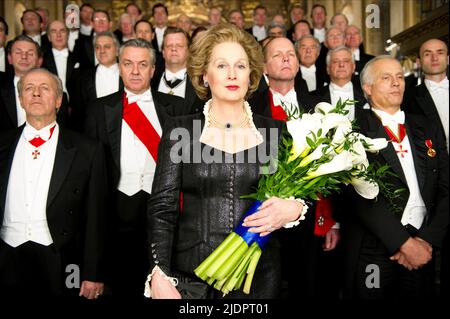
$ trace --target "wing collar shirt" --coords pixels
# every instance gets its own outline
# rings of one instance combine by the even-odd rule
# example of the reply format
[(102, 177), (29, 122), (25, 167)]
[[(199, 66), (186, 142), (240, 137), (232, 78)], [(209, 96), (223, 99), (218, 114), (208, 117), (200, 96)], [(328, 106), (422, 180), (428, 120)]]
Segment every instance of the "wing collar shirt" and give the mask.
[(96, 72), (95, 79), (95, 83), (97, 98), (109, 95), (118, 91), (119, 89), (119, 68), (117, 62), (111, 66), (107, 67), (101, 64), (98, 65)]
[(0, 47), (0, 72), (5, 72), (5, 66), (6, 68), (5, 61), (5, 49), (2, 47)]
[(449, 151), (449, 81), (446, 76), (442, 81), (438, 82), (431, 81), (425, 78), (425, 84), (428, 89), (433, 100), (439, 115), (442, 124), (444, 129), (446, 140), (447, 151)]
[(308, 91), (311, 92), (317, 89), (316, 86), (316, 67), (314, 64), (309, 67), (308, 67), (301, 65), (300, 66), (302, 77), (306, 82), (308, 87)]
[[(46, 246), (50, 245), (53, 241), (48, 227), (46, 210), (48, 193), (50, 185), (56, 152), (59, 133), (59, 129), (57, 124), (54, 122), (40, 130), (36, 130), (27, 123), (25, 126), (16, 148), (13, 159), (9, 178), (5, 204), (5, 212), (2, 227), (0, 233), (2, 240), (12, 247), (16, 247), (28, 241), (32, 241), (40, 244)], [(47, 141), (38, 147), (31, 145), (28, 141), (38, 136)], [(50, 135), (50, 128), (55, 127), (53, 133)], [(40, 154), (35, 156), (35, 151)]]
[(266, 38), (267, 36), (267, 34), (265, 26), (263, 26), (253, 25), (252, 30), (252, 34), (256, 37), (257, 41), (260, 41)]
[[(121, 146), (120, 157), (120, 170), (121, 174), (118, 186), (118, 190), (127, 195), (131, 196), (142, 190), (150, 195), (153, 181), (156, 163), (146, 147), (136, 135), (127, 123), (122, 118)], [(150, 89), (142, 94), (137, 95), (132, 93), (125, 89), (130, 104), (136, 101), (139, 107), (159, 135), (161, 137), (162, 129), (157, 114), (153, 98)]]
[[(343, 102), (348, 99), (352, 100), (354, 99), (353, 92), (353, 86), (351, 81), (350, 81), (341, 87), (331, 82), (329, 88), (330, 92), (331, 102), (332, 105), (336, 105), (340, 97), (342, 102)], [(346, 109), (348, 112), (347, 116), (352, 122), (355, 118), (355, 106), (353, 105), (346, 105)]]
[(66, 48), (62, 50), (58, 50), (52, 47), (52, 51), (54, 56), (58, 76), (62, 82), (63, 86), (63, 90), (67, 93), (66, 83), (66, 79), (67, 61), (69, 52), (68, 48)]
[(157, 39), (158, 49), (158, 51), (162, 52), (162, 46), (164, 33), (167, 27), (162, 28), (156, 27), (155, 26), (155, 31)]
[[(414, 164), (414, 160), (412, 155), (411, 144), (407, 134), (406, 135), (401, 143), (399, 143), (392, 141), (392, 144), (396, 152), (406, 179), (409, 192), (409, 197), (400, 222), (404, 225), (410, 224), (419, 230), (427, 213), (425, 204), (421, 195)], [(393, 115), (377, 109), (372, 109), (378, 116), (381, 119), (383, 126), (388, 126), (398, 137), (398, 124), (404, 124), (405, 118), (403, 111), (399, 111)]]

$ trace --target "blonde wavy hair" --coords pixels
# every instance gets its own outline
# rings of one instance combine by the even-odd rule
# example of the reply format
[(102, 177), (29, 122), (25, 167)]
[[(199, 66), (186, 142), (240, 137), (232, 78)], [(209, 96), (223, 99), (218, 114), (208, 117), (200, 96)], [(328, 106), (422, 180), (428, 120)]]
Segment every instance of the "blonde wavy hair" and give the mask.
[(187, 71), (198, 96), (203, 100), (208, 99), (211, 95), (209, 87), (205, 87), (203, 77), (206, 73), (211, 57), (213, 49), (219, 44), (226, 42), (235, 42), (241, 45), (248, 56), (250, 72), (250, 81), (248, 90), (246, 95), (246, 99), (258, 88), (259, 82), (263, 72), (263, 66), (264, 60), (261, 47), (257, 42), (254, 37), (245, 31), (231, 24), (226, 23), (222, 23), (207, 30), (207, 32), (198, 39), (192, 43), (189, 52), (189, 56), (187, 66)]

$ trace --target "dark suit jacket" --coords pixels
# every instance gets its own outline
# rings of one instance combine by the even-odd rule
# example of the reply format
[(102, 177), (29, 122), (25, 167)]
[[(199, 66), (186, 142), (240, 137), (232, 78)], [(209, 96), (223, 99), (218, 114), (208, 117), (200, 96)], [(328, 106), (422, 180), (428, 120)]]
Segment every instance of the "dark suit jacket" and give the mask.
[[(353, 93), (354, 99), (358, 101), (355, 105), (355, 119), (358, 119), (360, 117), (359, 113), (363, 110), (363, 106), (367, 103), (367, 101), (364, 96), (363, 92), (358, 84), (353, 83)], [(310, 94), (313, 95), (317, 98), (317, 102), (326, 102), (331, 103), (331, 95), (329, 85), (328, 83), (326, 86), (321, 87), (315, 91)]]
[[(75, 66), (77, 62), (74, 54), (70, 51), (67, 59), (66, 72), (66, 86), (69, 93), (70, 98), (76, 93), (74, 92), (76, 80), (73, 76), (75, 70)], [(55, 60), (51, 47), (44, 55), (42, 67), (45, 68), (52, 73), (58, 76)]]
[[(97, 99), (96, 84), (95, 78), (98, 65), (96, 67), (84, 70), (81, 71), (78, 76), (78, 80), (76, 81), (74, 89), (75, 93), (71, 104), (73, 109), (71, 115), (71, 126), (74, 130), (79, 131), (83, 130), (87, 114), (87, 108), (93, 101)], [(123, 81), (119, 76), (119, 90), (123, 90)]]
[(359, 61), (355, 61), (355, 75), (359, 76), (359, 75), (367, 62), (374, 58), (375, 56), (367, 54), (360, 50), (360, 59)]
[[(405, 125), (410, 142), (420, 191), (427, 210), (427, 215), (417, 236), (423, 239), (434, 246), (440, 246), (448, 224), (449, 199), (448, 194), (448, 155), (442, 140), (438, 135), (436, 127), (429, 125), (424, 117), (406, 114)], [(406, 229), (401, 223), (401, 214), (394, 213), (386, 197), (380, 194), (373, 200), (365, 199), (355, 193), (353, 189), (348, 189), (344, 202), (345, 212), (341, 226), (342, 241), (345, 259), (345, 293), (347, 297), (352, 297), (355, 277), (355, 270), (362, 242), (366, 238), (373, 237), (385, 247), (392, 256), (410, 236)], [(388, 164), (397, 176), (388, 176), (385, 181), (393, 184), (394, 189), (404, 188), (408, 190), (395, 200), (397, 205), (403, 209), (406, 205), (409, 195), (406, 179), (399, 160), (393, 147), (391, 143), (377, 154), (368, 154), (369, 163), (377, 162), (382, 165)], [(379, 119), (372, 111), (368, 110), (359, 116), (358, 123), (361, 133), (371, 138), (389, 138)], [(427, 157), (427, 148), (424, 142), (430, 138), (437, 153), (436, 157)]]
[[(64, 128), (60, 128), (55, 158), (47, 200), (47, 208), (46, 213), (48, 226), (56, 249), (61, 255), (61, 265), (63, 274), (66, 265), (71, 264), (81, 265), (82, 280), (97, 281), (102, 281), (104, 268), (104, 250), (105, 201), (106, 175), (103, 149), (99, 143)], [(24, 126), (0, 135), (0, 220), (3, 220), (8, 183), (10, 173), (15, 151)]]
[(93, 30), (90, 36), (85, 35), (80, 32), (78, 38), (75, 43), (73, 53), (75, 57), (76, 61), (80, 63), (80, 69), (87, 69), (95, 67), (95, 52), (93, 42)]
[[(189, 75), (187, 75), (186, 84), (185, 96), (184, 99), (186, 102), (187, 107), (194, 113), (201, 112), (203, 109), (204, 102), (201, 101), (199, 97), (198, 97), (190, 79)], [(158, 73), (155, 72), (154, 76), (152, 79), (151, 85), (153, 90), (157, 91), (161, 80), (164, 73), (164, 69), (162, 73), (158, 72)]]
[[(121, 134), (123, 107), (123, 97), (124, 91), (121, 90), (116, 93), (97, 99), (88, 106), (88, 113), (85, 128), (86, 135), (101, 141), (105, 148), (109, 180), (108, 184), (111, 191), (115, 190), (120, 178), (120, 156)], [(163, 127), (166, 119), (170, 116), (189, 114), (190, 110), (186, 106), (184, 100), (178, 97), (161, 93), (152, 90), (152, 94), (161, 127)]]
[(405, 90), (404, 98), (402, 107), (406, 113), (417, 114), (425, 116), (430, 122), (437, 127), (443, 139), (445, 140), (445, 133), (444, 128), (441, 121), (435, 104), (429, 91), (424, 82), (421, 83), (421, 84), (415, 87)]
[[(327, 82), (329, 78), (327, 78), (326, 72), (325, 70), (325, 74), (318, 64), (316, 62), (316, 90), (324, 86)], [(306, 81), (302, 77), (301, 69), (299, 69), (295, 78), (295, 88), (301, 92), (305, 92), (306, 94), (310, 91), (308, 91), (308, 87)]]
[[(250, 104), (252, 111), (256, 114), (262, 115), (266, 117), (272, 118), (271, 107), (270, 109), (269, 91), (269, 87), (265, 88), (267, 89), (261, 91), (257, 91), (248, 99), (248, 103)], [(316, 103), (316, 99), (309, 95), (305, 94), (301, 92), (295, 88), (297, 96), (298, 103), (301, 110), (307, 112), (314, 107)]]
[[(15, 95), (14, 78), (14, 74), (10, 74), (5, 76), (5, 80), (0, 83), (0, 131), (3, 131), (15, 128), (18, 126), (17, 119), (17, 112)], [(58, 113), (57, 118), (57, 122), (62, 126), (66, 125), (68, 121), (68, 101), (67, 96), (64, 92), (62, 104)]]

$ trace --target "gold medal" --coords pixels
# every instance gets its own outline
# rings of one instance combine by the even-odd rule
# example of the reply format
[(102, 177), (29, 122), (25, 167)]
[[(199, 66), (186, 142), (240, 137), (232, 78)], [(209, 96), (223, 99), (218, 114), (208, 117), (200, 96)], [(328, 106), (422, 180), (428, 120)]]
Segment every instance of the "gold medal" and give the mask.
[(436, 155), (436, 150), (432, 148), (429, 148), (427, 151), (427, 155), (430, 157), (435, 157)]

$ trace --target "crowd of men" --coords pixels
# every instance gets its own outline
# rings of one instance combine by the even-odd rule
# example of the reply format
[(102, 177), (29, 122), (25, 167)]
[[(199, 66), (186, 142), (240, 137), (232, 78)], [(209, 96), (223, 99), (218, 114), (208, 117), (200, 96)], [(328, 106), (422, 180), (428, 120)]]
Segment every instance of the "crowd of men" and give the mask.
[[(152, 7), (152, 22), (142, 19), (141, 9), (134, 3), (129, 3), (120, 17), (117, 30), (113, 31), (110, 14), (85, 2), (80, 8), (80, 28), (70, 30), (63, 19), (50, 21), (46, 8), (27, 9), (22, 14), (23, 33), (7, 43), (8, 26), (4, 18), (0, 17), (0, 263), (0, 287), (13, 287), (12, 292), (42, 286), (41, 273), (52, 279), (48, 291), (53, 294), (62, 293), (57, 283), (65, 269), (55, 266), (83, 262), (83, 283), (80, 294), (93, 299), (104, 293), (128, 296), (142, 296), (145, 278), (149, 270), (145, 209), (151, 190), (156, 162), (157, 142), (167, 117), (202, 112), (204, 103), (196, 94), (186, 70), (190, 44), (211, 26), (227, 21), (244, 30), (244, 14), (239, 10), (231, 10), (225, 19), (220, 8), (214, 7), (209, 10), (209, 25), (194, 28), (190, 17), (182, 13), (170, 27), (168, 8), (160, 2)], [(284, 121), (277, 107), (291, 105), (308, 112), (320, 101), (336, 104), (338, 100), (357, 100), (356, 105), (347, 105), (348, 117), (368, 130), (365, 114), (375, 107), (383, 111), (373, 113), (386, 125), (391, 121), (403, 125), (404, 115), (390, 118), (386, 113), (423, 116), (435, 130), (421, 147), (426, 153), (416, 154), (404, 165), (395, 159), (403, 184), (418, 201), (414, 203), (406, 202), (402, 226), (411, 226), (403, 239), (391, 240), (389, 232), (400, 231), (400, 222), (388, 216), (362, 218), (360, 224), (348, 219), (342, 205), (323, 199), (302, 226), (285, 233), (284, 271), (287, 297), (323, 296), (339, 298), (344, 294), (366, 298), (386, 297), (385, 290), (376, 293), (353, 289), (356, 284), (341, 281), (340, 273), (350, 269), (359, 274), (359, 288), (366, 282), (363, 256), (391, 254), (392, 259), (379, 261), (384, 270), (395, 260), (413, 276), (390, 269), (395, 275), (394, 287), (417, 279), (414, 270), (426, 272), (425, 276), (435, 276), (435, 269), (440, 269), (441, 295), (448, 294), (448, 177), (444, 178), (448, 171), (449, 105), (447, 72), (448, 62), (448, 44), (435, 38), (423, 43), (418, 53), (424, 76), (419, 86), (416, 80), (405, 82), (400, 66), (386, 57), (364, 66), (375, 57), (365, 52), (361, 28), (348, 23), (347, 17), (341, 13), (334, 14), (327, 28), (327, 12), (324, 6), (317, 4), (312, 7), (309, 22), (302, 6), (292, 5), (288, 23), (283, 15), (275, 15), (270, 22), (267, 8), (260, 5), (253, 9), (253, 26), (247, 30), (263, 47), (265, 60), (264, 71), (258, 90), (249, 100), (253, 112)], [(44, 142), (52, 141), (51, 135), (59, 136), (54, 142), (32, 147), (21, 140), (17, 128), (24, 128), (23, 135), (42, 135)], [(346, 249), (362, 252), (352, 260), (344, 258)], [(32, 111), (45, 99), (46, 111)], [(395, 89), (402, 97), (396, 101), (388, 94)], [(366, 203), (358, 203), (359, 212), (369, 210)], [(150, 131), (155, 135), (151, 140), (141, 136)], [(414, 128), (408, 127), (408, 135), (412, 140)], [(438, 157), (425, 151), (438, 151)], [(295, 251), (299, 257), (292, 259), (291, 254)], [(27, 152), (33, 152), (33, 157), (26, 157)], [(30, 183), (21, 189), (22, 182)]]

